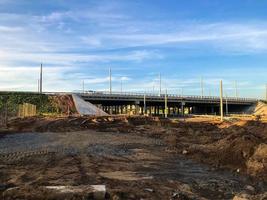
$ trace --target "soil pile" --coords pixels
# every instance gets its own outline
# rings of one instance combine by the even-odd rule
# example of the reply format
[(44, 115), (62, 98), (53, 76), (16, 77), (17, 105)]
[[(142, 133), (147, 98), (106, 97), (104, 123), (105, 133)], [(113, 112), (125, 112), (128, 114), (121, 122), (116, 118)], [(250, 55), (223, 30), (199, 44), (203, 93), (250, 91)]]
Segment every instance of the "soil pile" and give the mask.
[(66, 115), (71, 114), (77, 114), (77, 112), (71, 95), (51, 95), (49, 97), (53, 105), (57, 110), (57, 113), (61, 113)]
[[(64, 183), (73, 184), (92, 184), (92, 180), (97, 184), (107, 183), (112, 188), (109, 192), (120, 199), (138, 199), (142, 198), (159, 199), (164, 199), (164, 195), (168, 194), (169, 199), (173, 196), (185, 195), (189, 199), (190, 194), (179, 188), (183, 182), (190, 185), (190, 190), (193, 194), (192, 197), (208, 199), (229, 199), (236, 194), (253, 190), (250, 199), (257, 199), (266, 189), (262, 187), (267, 185), (264, 181), (267, 181), (267, 123), (259, 120), (249, 120), (239, 119), (222, 123), (213, 119), (198, 119), (194, 117), (194, 121), (179, 119), (174, 120), (138, 116), (128, 117), (124, 116), (78, 117), (71, 116), (58, 118), (44, 117), (17, 119), (11, 121), (8, 125), (11, 130), (20, 134), (15, 134), (17, 138), (16, 145), (9, 145), (16, 149), (28, 137), (31, 141), (35, 136), (42, 139), (35, 140), (34, 145), (40, 144), (43, 149), (37, 152), (23, 152), (11, 151), (10, 155), (2, 157), (11, 161), (17, 157), (24, 159), (20, 166), (13, 165), (12, 172), (9, 166), (2, 165), (2, 169), (6, 170), (6, 174), (2, 174), (2, 179), (6, 180), (7, 175), (14, 177), (14, 166), (20, 172), (21, 168), (26, 170), (14, 182), (22, 185), (31, 177), (31, 184), (60, 184)], [(37, 177), (41, 171), (43, 175), (38, 179), (32, 175), (35, 170)], [(50, 161), (48, 163), (39, 155), (44, 155)], [(37, 156), (34, 160), (26, 160), (31, 156)], [(202, 163), (206, 164), (211, 168), (205, 168)], [(180, 182), (171, 182), (177, 178)], [(5, 141), (14, 140), (7, 137)], [(27, 136), (19, 137), (22, 133)], [(26, 133), (28, 132), (42, 132), (40, 133)], [(7, 136), (3, 133), (3, 140)], [(27, 144), (20, 147), (26, 148)], [(241, 177), (246, 177), (243, 182)], [(5, 152), (9, 149), (3, 148)], [(174, 188), (178, 190), (177, 195)]]
[(263, 102), (258, 102), (254, 110), (254, 115), (260, 115), (267, 116), (267, 104)]

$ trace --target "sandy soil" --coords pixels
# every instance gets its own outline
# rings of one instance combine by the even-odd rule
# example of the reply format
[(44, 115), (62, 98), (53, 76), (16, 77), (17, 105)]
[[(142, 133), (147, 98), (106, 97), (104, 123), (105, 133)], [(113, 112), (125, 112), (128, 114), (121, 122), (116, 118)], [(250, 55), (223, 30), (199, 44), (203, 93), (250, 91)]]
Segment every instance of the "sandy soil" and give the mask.
[(145, 117), (120, 117), (106, 117), (90, 118), (86, 117), (52, 118), (30, 118), (10, 121), (9, 130), (0, 134), (0, 195), (5, 199), (83, 199), (89, 196), (83, 193), (65, 197), (57, 196), (53, 192), (45, 190), (44, 186), (64, 185), (79, 186), (98, 184), (104, 184), (107, 188), (107, 199), (236, 199), (245, 195), (247, 199), (265, 199), (267, 188), (267, 122), (248, 119), (230, 119), (223, 123), (213, 118), (202, 118), (174, 119), (170, 120)]

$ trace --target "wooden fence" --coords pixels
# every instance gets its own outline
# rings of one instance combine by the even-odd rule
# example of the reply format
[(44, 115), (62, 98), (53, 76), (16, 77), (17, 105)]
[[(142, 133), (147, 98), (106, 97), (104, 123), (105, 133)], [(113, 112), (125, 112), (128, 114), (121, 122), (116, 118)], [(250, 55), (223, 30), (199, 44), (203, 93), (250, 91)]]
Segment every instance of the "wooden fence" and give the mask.
[(36, 116), (36, 105), (31, 104), (27, 103), (24, 103), (19, 105), (18, 116), (19, 117), (23, 118), (24, 117)]

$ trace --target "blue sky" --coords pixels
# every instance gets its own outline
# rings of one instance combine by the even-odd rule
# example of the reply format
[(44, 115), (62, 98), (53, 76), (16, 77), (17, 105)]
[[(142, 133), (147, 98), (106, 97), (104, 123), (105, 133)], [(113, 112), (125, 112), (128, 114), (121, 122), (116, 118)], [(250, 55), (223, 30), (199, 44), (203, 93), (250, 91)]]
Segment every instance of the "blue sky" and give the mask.
[(30, 0), (0, 0), (0, 90), (15, 90), (36, 91), (40, 61), (44, 66), (44, 91), (72, 91), (81, 89), (83, 79), (87, 90), (108, 90), (108, 68), (112, 67), (113, 81), (113, 90), (120, 91), (121, 81), (123, 91), (144, 91), (148, 92), (157, 91), (159, 87), (158, 74), (162, 74), (162, 88), (168, 88), (169, 93), (198, 95), (201, 93), (200, 84), (201, 77), (203, 77), (205, 95), (218, 95), (219, 80), (223, 79), (225, 92), (229, 96), (235, 96), (234, 81), (237, 81), (239, 96), (264, 98), (267, 75), (267, 1), (243, 0), (135, 0), (105, 0), (86, 1), (78, 0), (73, 1), (53, 0), (42, 1)]

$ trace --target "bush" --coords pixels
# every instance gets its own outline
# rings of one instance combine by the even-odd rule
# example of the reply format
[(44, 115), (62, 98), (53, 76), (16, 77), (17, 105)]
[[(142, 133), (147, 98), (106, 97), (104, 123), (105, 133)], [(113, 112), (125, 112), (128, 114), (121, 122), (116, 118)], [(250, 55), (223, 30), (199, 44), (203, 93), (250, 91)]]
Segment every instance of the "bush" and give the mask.
[(28, 103), (36, 105), (37, 109), (37, 111), (39, 114), (46, 113), (51, 113), (56, 112), (57, 109), (53, 106), (51, 101), (50, 100), (48, 95), (44, 94), (33, 93), (13, 92), (2, 92), (4, 93), (0, 93), (0, 110), (3, 110), (7, 102), (7, 104), (9, 113), (17, 113), (19, 104)]

